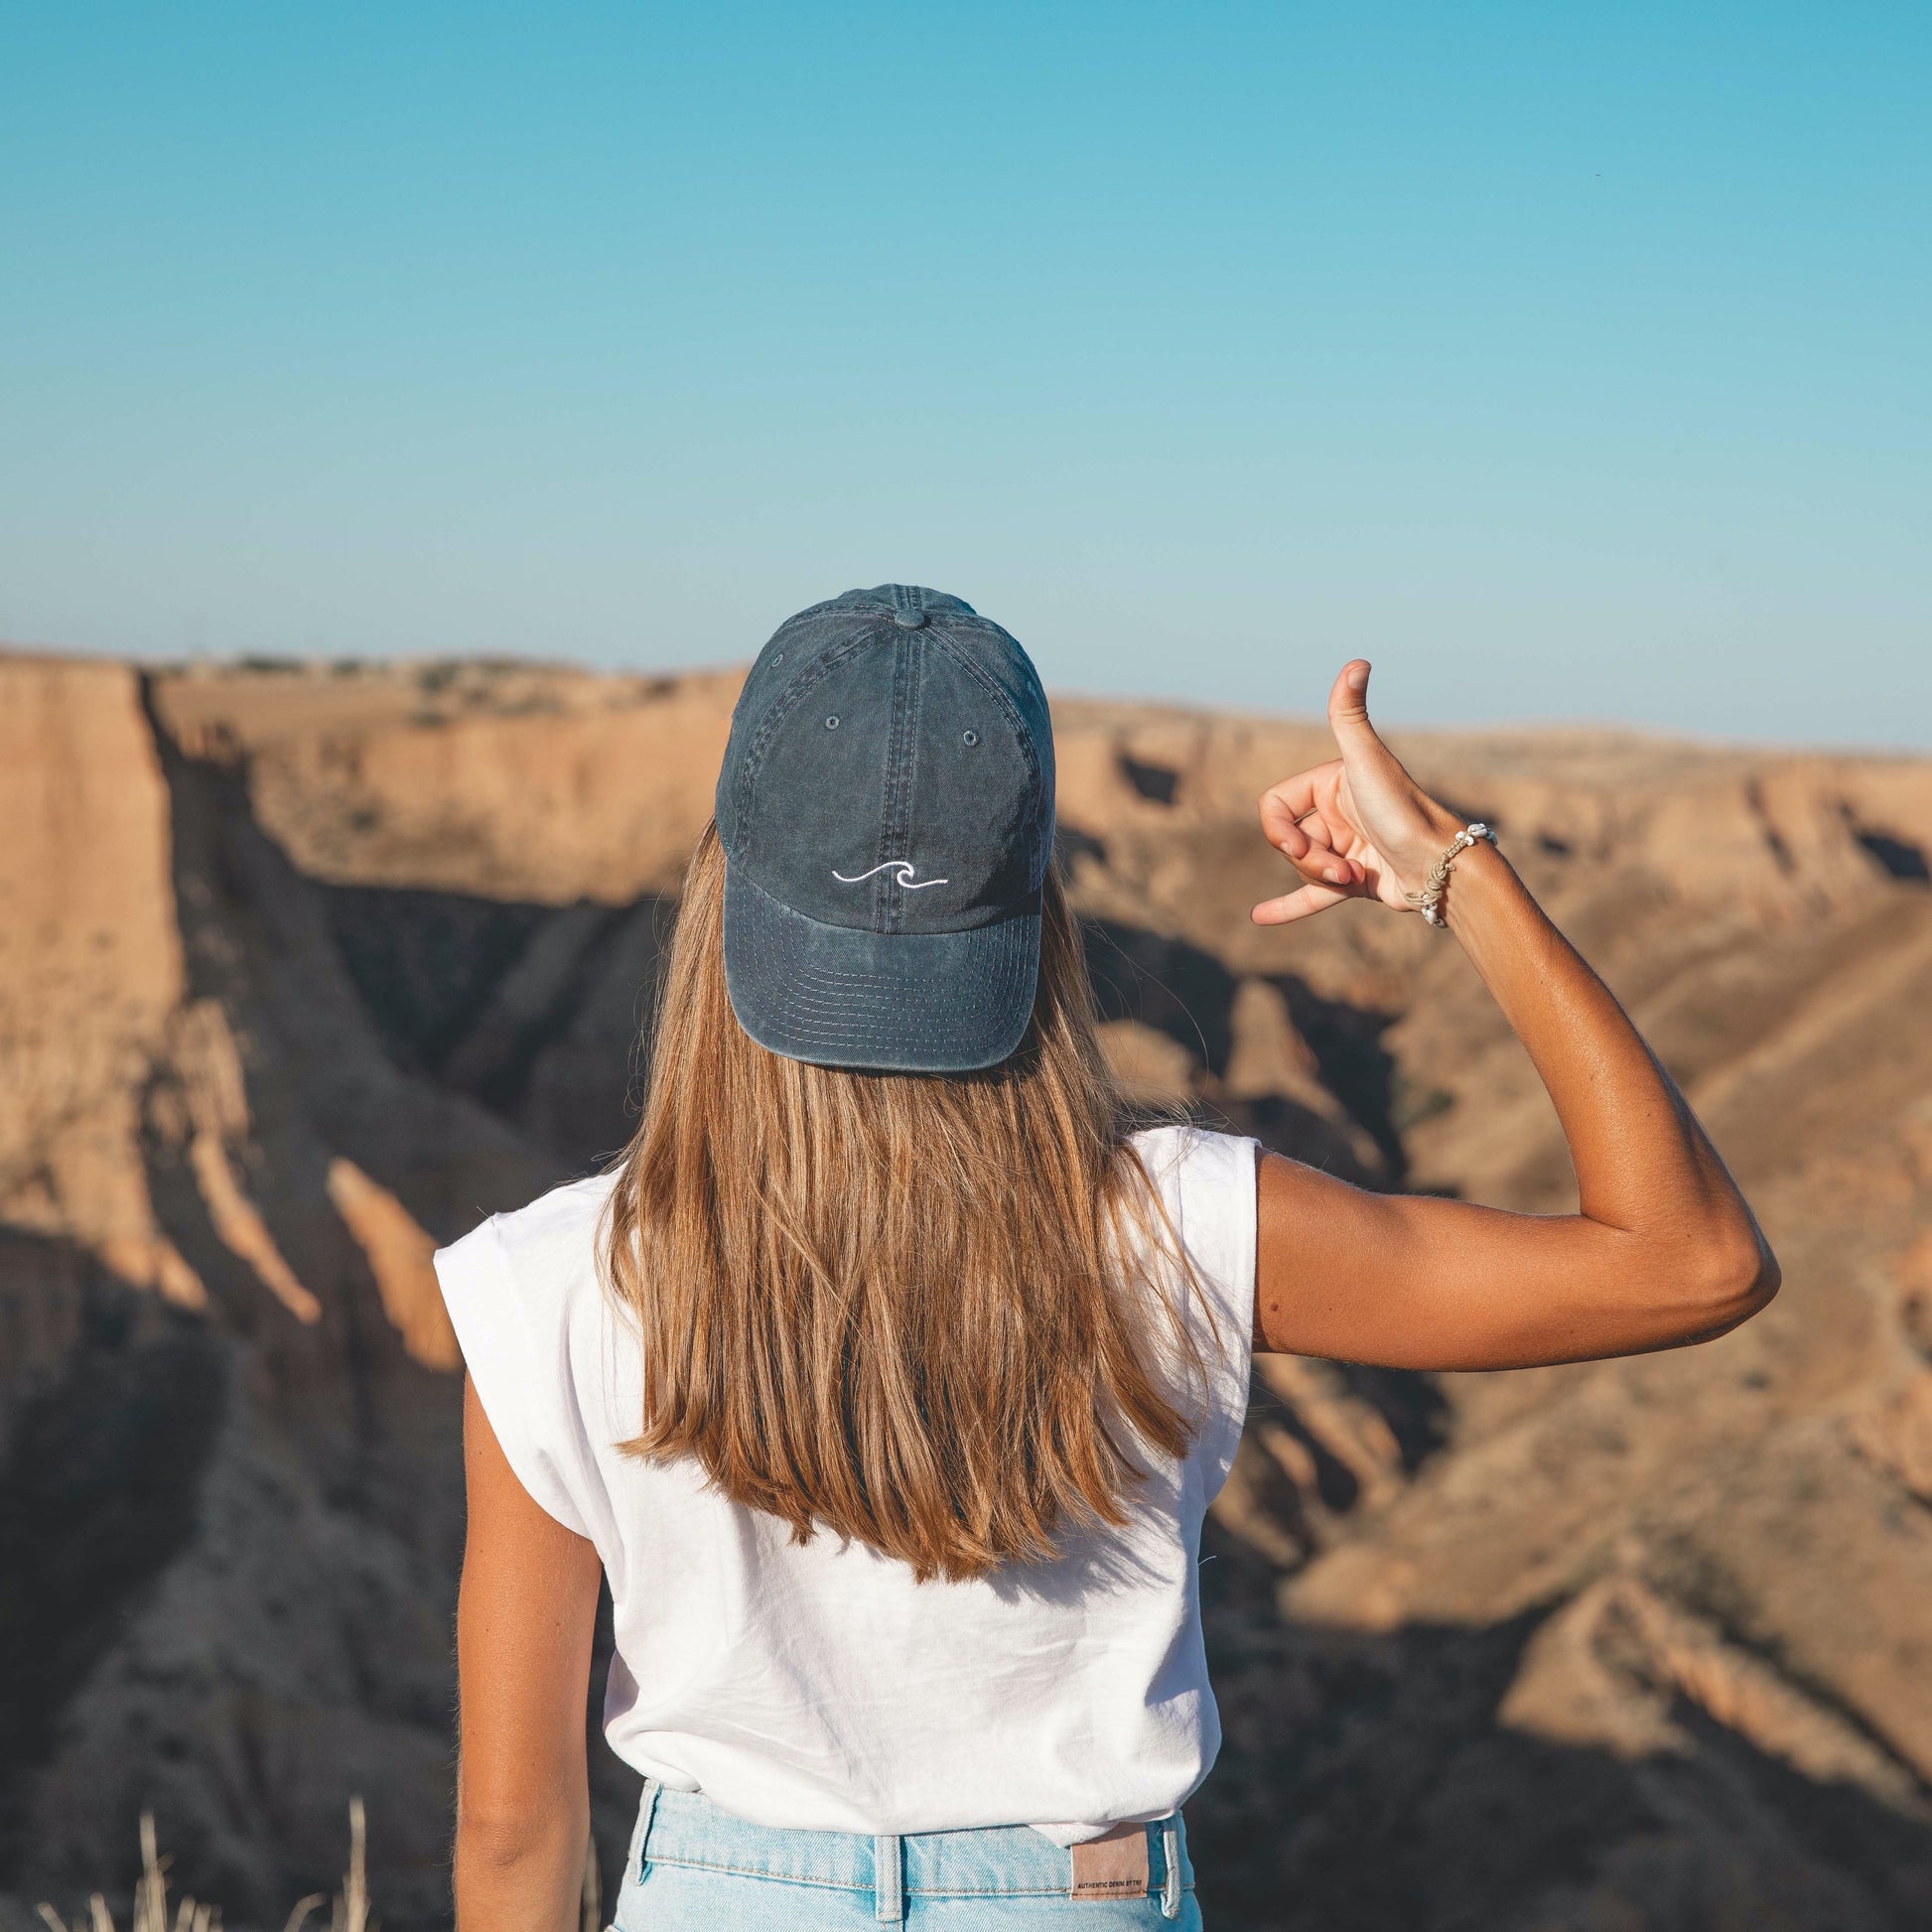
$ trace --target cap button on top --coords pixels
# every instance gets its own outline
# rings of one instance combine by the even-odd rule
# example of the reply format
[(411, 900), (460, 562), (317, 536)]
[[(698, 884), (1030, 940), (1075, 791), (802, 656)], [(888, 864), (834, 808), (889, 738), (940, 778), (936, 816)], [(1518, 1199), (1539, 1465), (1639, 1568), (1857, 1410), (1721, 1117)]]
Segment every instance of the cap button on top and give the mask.
[(922, 604), (908, 607), (900, 607), (895, 610), (895, 621), (898, 626), (910, 629), (921, 627), (927, 622), (928, 615)]

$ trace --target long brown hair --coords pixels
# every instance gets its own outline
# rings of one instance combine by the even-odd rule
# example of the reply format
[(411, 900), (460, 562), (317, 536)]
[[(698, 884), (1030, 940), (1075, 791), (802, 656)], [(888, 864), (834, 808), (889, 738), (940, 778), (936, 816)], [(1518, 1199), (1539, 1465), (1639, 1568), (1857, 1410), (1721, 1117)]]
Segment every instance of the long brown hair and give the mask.
[(1081, 1524), (1122, 1525), (1146, 1450), (1179, 1456), (1193, 1435), (1183, 1388), (1201, 1366), (1170, 1300), (1171, 1268), (1184, 1265), (1129, 1140), (1123, 1104), (1100, 1053), (1080, 937), (1056, 876), (1046, 878), (1039, 985), (1028, 1037), (1010, 1061), (982, 1073), (943, 1077), (828, 1069), (772, 1054), (745, 1035), (728, 1004), (722, 950), (724, 858), (714, 829), (705, 831), (690, 865), (658, 1001), (649, 1088), (640, 1124), (620, 1165), (603, 1236), (606, 1283), (641, 1334), (644, 1400), (641, 1430), (622, 1449), (643, 1457), (694, 1456), (725, 1496), (787, 1521), (801, 1544), (819, 1528), (908, 1563), (920, 1580), (976, 1578), (1005, 1563), (1049, 1559), (1063, 1531)]

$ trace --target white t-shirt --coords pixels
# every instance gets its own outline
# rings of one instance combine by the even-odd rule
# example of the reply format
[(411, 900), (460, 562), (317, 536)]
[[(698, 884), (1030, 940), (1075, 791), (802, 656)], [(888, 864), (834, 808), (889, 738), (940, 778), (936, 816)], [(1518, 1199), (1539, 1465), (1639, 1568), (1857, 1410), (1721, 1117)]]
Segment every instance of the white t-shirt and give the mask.
[(1065, 1545), (1056, 1563), (961, 1583), (915, 1581), (908, 1567), (822, 1531), (800, 1548), (783, 1522), (726, 1500), (686, 1458), (648, 1464), (616, 1449), (642, 1418), (636, 1344), (599, 1283), (595, 1246), (610, 1176), (565, 1185), (515, 1213), (494, 1217), (435, 1258), (471, 1378), (512, 1469), (542, 1508), (597, 1547), (614, 1598), (616, 1647), (606, 1702), (606, 1735), (621, 1760), (675, 1789), (702, 1791), (728, 1812), (759, 1825), (876, 1835), (1030, 1823), (1062, 1845), (1174, 1811), (1197, 1787), (1215, 1758), (1221, 1729), (1205, 1667), (1197, 1588), (1200, 1523), (1232, 1464), (1246, 1407), (1256, 1249), (1255, 1143), (1187, 1128), (1161, 1128), (1135, 1142), (1212, 1309), (1176, 1299), (1209, 1367), (1208, 1414), (1184, 1460), (1157, 1462), (1123, 1531), (1097, 1530)]

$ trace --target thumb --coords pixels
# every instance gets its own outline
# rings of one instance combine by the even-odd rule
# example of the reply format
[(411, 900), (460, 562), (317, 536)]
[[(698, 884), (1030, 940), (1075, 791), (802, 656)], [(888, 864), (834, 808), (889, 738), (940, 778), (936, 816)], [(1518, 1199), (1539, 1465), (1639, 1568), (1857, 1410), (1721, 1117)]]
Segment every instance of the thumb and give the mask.
[(1343, 666), (1332, 685), (1327, 704), (1329, 726), (1345, 758), (1366, 755), (1383, 759), (1392, 758), (1369, 720), (1366, 697), (1371, 665), (1365, 660), (1356, 659)]

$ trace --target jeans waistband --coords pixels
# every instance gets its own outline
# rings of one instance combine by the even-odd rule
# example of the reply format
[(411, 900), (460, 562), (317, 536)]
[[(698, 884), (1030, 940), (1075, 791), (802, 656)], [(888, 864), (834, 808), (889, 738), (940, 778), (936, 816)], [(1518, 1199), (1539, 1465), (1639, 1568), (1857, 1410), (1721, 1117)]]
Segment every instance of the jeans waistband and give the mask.
[[(873, 1893), (878, 1921), (897, 1923), (909, 1897), (1069, 1896), (1072, 1883), (1072, 1855), (1030, 1827), (999, 1827), (878, 1837), (759, 1826), (732, 1816), (700, 1794), (670, 1790), (649, 1779), (645, 1784), (628, 1868), (640, 1880), (652, 1863), (685, 1865), (743, 1876)], [(1194, 1880), (1180, 1818), (1176, 1815), (1147, 1825), (1150, 1893), (1161, 1899), (1165, 1915), (1174, 1917)]]

